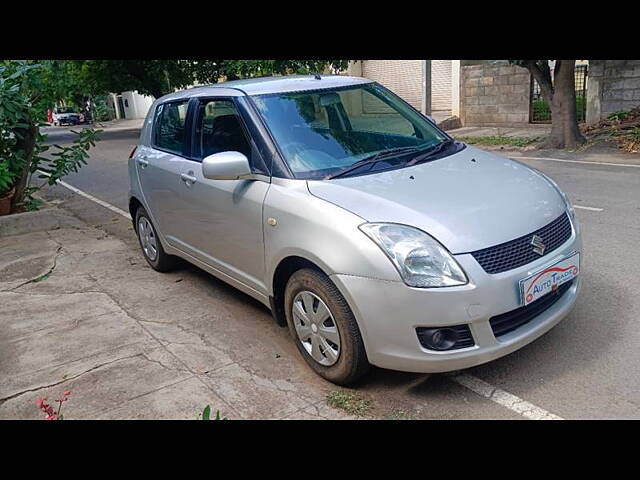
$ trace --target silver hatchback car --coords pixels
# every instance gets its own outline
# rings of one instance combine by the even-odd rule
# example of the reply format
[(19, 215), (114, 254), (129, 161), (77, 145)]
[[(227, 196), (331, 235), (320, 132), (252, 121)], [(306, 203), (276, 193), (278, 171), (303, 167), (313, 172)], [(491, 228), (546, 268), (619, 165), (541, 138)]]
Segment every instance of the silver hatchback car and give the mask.
[(156, 271), (168, 271), (180, 256), (269, 306), (277, 323), (287, 326), (303, 358), (319, 375), (338, 384), (350, 384), (367, 372), (370, 365), (412, 372), (443, 372), (474, 366), (511, 353), (544, 334), (570, 312), (580, 288), (581, 231), (567, 196), (546, 175), (523, 164), (456, 142), (425, 116), (385, 88), (364, 78), (310, 75), (240, 80), (186, 90), (157, 99), (148, 113), (138, 145), (129, 159), (130, 210), (145, 258)]

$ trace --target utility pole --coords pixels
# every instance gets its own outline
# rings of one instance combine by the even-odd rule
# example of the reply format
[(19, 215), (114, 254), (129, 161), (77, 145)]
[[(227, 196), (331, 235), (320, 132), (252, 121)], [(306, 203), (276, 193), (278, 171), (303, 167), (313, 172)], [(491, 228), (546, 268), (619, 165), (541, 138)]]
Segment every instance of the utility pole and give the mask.
[(423, 114), (427, 115), (431, 115), (432, 108), (431, 93), (432, 87), (431, 64), (431, 60), (422, 60), (422, 106), (421, 110)]

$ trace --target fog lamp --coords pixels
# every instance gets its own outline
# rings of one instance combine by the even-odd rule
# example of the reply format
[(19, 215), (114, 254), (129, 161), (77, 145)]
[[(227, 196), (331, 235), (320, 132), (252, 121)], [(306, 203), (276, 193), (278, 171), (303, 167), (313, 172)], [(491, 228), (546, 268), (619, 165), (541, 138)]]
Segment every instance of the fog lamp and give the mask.
[(448, 328), (434, 328), (422, 330), (421, 334), (423, 341), (427, 348), (438, 351), (447, 350), (453, 347), (457, 343), (458, 336), (455, 330)]

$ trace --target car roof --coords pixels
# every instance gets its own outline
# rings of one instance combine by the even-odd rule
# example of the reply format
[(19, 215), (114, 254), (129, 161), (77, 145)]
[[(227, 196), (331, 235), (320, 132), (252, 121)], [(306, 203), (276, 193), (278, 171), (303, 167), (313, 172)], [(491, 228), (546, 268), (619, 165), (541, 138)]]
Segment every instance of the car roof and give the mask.
[(360, 77), (337, 75), (288, 75), (286, 76), (274, 76), (228, 81), (210, 85), (195, 87), (163, 96), (158, 101), (175, 100), (188, 97), (214, 95), (237, 96), (292, 92), (333, 88), (370, 83), (373, 81)]

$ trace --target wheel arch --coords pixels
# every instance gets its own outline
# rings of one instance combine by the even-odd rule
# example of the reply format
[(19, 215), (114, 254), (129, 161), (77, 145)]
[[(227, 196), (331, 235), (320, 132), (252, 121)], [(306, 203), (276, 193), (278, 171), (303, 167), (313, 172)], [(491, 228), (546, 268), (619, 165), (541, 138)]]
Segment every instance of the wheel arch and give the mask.
[(128, 206), (132, 221), (134, 229), (137, 233), (136, 218), (135, 220), (137, 210), (141, 206), (143, 206), (142, 202), (137, 198), (135, 196), (131, 196), (129, 199), (129, 204)]
[(284, 292), (288, 281), (295, 272), (302, 269), (307, 268), (321, 272), (325, 275), (330, 276), (319, 265), (308, 259), (299, 255), (289, 255), (279, 261), (272, 276), (271, 293), (269, 299), (273, 317), (280, 326), (286, 326), (286, 320), (284, 306)]

